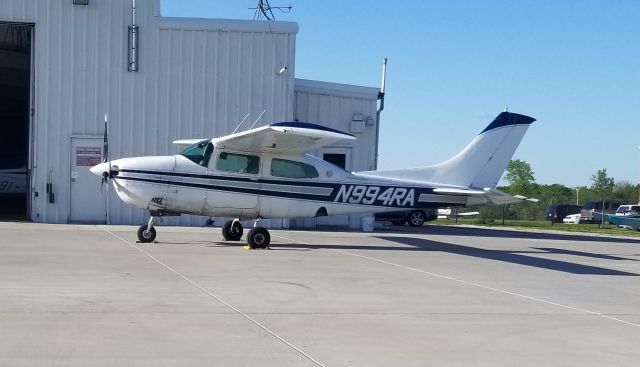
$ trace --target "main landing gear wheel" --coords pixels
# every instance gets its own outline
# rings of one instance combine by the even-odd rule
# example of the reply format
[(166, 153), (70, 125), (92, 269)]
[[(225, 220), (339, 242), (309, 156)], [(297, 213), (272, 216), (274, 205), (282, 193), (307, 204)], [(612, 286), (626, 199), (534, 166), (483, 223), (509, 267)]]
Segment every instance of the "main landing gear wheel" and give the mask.
[(222, 234), (224, 239), (228, 241), (239, 241), (242, 236), (243, 232), (243, 228), (239, 221), (229, 221), (225, 223), (222, 229)]
[(270, 241), (270, 235), (267, 229), (262, 227), (255, 227), (250, 230), (247, 235), (247, 240), (248, 244), (251, 249), (265, 249), (269, 247)]
[(154, 227), (149, 228), (148, 230), (148, 225), (143, 225), (138, 228), (137, 234), (139, 241), (143, 243), (149, 243), (154, 241), (156, 237), (156, 231)]

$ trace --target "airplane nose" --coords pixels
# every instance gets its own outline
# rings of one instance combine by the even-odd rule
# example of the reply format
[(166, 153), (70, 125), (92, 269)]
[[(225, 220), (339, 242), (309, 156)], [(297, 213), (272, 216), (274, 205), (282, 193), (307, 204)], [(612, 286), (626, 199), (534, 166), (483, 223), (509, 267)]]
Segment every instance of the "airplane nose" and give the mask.
[(90, 169), (91, 172), (96, 175), (102, 177), (104, 172), (105, 173), (109, 173), (110, 167), (109, 161), (104, 163), (101, 163), (91, 168)]

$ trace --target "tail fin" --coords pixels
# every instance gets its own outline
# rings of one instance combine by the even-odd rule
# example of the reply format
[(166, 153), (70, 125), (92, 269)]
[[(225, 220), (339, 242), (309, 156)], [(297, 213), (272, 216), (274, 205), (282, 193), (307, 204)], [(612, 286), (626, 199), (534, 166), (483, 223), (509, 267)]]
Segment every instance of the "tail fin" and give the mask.
[(506, 111), (501, 113), (475, 138), (460, 152), (448, 160), (439, 164), (428, 167), (381, 171), (360, 172), (368, 175), (446, 184), (475, 188), (495, 188), (498, 182), (529, 126), (535, 119), (528, 116), (512, 113)]

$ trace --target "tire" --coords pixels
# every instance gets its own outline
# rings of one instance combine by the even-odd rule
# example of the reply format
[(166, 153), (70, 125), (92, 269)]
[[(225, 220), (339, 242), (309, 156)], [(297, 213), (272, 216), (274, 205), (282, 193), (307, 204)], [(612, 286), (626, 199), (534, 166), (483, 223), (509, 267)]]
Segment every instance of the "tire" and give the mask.
[(247, 240), (248, 244), (251, 249), (264, 249), (268, 247), (270, 243), (270, 235), (267, 229), (262, 227), (257, 227), (250, 230), (247, 235)]
[(222, 234), (224, 239), (228, 241), (239, 241), (241, 238), (243, 233), (243, 229), (242, 225), (237, 221), (234, 226), (233, 221), (229, 221), (225, 223), (222, 229)]
[(425, 221), (425, 216), (424, 212), (420, 211), (411, 211), (409, 214), (408, 218), (408, 222), (410, 226), (415, 227), (419, 227), (423, 225)]
[(393, 220), (390, 222), (394, 225), (398, 226), (402, 226), (404, 225), (406, 221), (404, 220)]
[(143, 243), (149, 243), (154, 241), (156, 237), (156, 231), (154, 227), (151, 227), (151, 229), (147, 231), (147, 225), (143, 225), (138, 228), (137, 234), (139, 241)]

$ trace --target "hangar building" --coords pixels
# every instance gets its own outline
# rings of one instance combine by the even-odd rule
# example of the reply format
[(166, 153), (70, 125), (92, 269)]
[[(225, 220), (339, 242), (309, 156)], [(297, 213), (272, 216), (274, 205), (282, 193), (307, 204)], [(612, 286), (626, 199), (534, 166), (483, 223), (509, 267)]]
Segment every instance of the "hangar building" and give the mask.
[[(248, 115), (244, 129), (262, 114), (257, 126), (279, 121), (296, 120), (316, 123), (355, 134), (356, 142), (344, 142), (312, 153), (354, 171), (374, 169), (375, 164), (377, 88), (354, 86), (295, 78), (295, 45), (298, 26), (295, 22), (176, 18), (160, 16), (160, 0), (1, 0), (0, 5), (0, 190), (0, 217), (51, 223), (83, 222), (121, 224), (140, 224), (146, 221), (148, 213), (122, 203), (110, 189), (109, 195), (88, 169), (102, 158), (104, 115), (109, 119), (109, 157), (113, 159), (130, 156), (174, 154), (179, 151), (170, 141), (187, 138), (204, 138), (229, 134)], [(272, 227), (329, 224), (360, 226), (360, 217), (331, 217), (266, 223)], [(168, 219), (170, 224), (202, 225), (206, 218), (184, 216)]]

